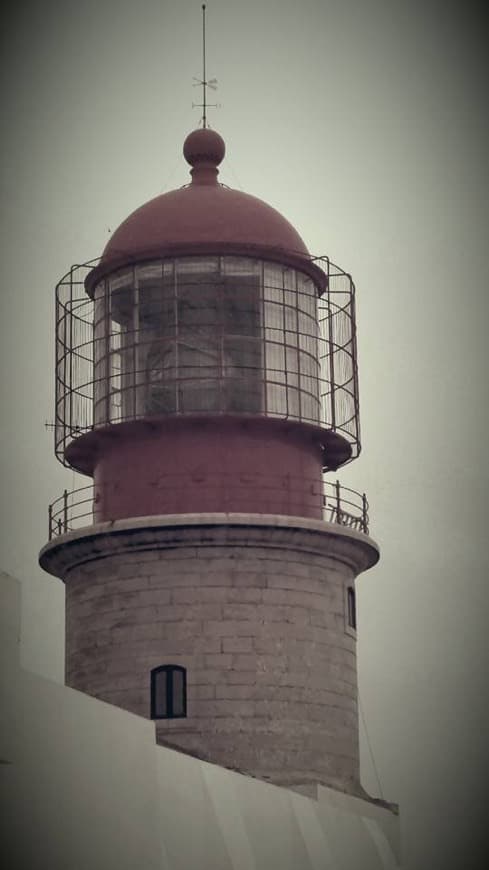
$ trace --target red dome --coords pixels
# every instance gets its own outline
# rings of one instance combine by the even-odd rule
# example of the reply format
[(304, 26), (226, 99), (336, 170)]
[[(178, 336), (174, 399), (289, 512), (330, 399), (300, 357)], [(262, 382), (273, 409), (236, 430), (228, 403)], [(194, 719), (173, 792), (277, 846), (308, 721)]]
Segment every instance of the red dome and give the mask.
[(187, 187), (160, 195), (140, 207), (127, 218), (113, 234), (104, 251), (103, 258), (104, 262), (123, 256), (132, 258), (148, 251), (164, 251), (167, 247), (209, 244), (257, 246), (281, 250), (310, 258), (306, 246), (292, 225), (274, 209), (256, 197), (217, 184), (204, 186), (193, 183)]
[(224, 157), (225, 149), (222, 137), (207, 128), (194, 131), (188, 136), (184, 145), (184, 156), (192, 166), (192, 182), (186, 186), (155, 197), (132, 213), (113, 234), (105, 249), (99, 266), (90, 274), (87, 284), (89, 291), (99, 277), (116, 267), (154, 257), (191, 255), (208, 253), (259, 256), (299, 267), (309, 272), (317, 281), (319, 270), (313, 264), (305, 244), (293, 226), (277, 211), (258, 198), (219, 184), (217, 166)]

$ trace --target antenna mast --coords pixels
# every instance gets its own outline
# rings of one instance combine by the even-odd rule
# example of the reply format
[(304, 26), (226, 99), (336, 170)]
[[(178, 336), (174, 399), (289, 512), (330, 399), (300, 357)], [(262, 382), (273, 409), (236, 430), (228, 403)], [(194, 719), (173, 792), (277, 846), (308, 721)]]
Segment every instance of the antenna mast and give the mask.
[(203, 58), (203, 79), (202, 83), (203, 89), (203, 128), (206, 128), (207, 124), (206, 111), (206, 90), (207, 86), (206, 77), (206, 44), (205, 39), (206, 35), (205, 20), (206, 5), (204, 3), (202, 6), (202, 36)]
[(202, 66), (203, 76), (201, 80), (194, 78), (194, 86), (198, 85), (202, 86), (203, 96), (203, 100), (202, 104), (192, 104), (193, 108), (198, 107), (203, 109), (202, 124), (204, 129), (207, 127), (207, 108), (212, 107), (217, 108), (219, 104), (207, 104), (207, 87), (216, 90), (217, 86), (217, 79), (213, 78), (207, 81), (206, 74), (206, 5), (202, 4)]

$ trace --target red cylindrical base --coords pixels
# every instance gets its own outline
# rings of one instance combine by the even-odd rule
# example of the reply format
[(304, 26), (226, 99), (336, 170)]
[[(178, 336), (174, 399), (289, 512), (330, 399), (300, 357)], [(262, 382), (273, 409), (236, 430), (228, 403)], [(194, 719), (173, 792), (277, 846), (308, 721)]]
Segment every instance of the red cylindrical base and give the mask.
[(152, 429), (144, 424), (133, 424), (129, 429), (121, 427), (117, 435), (99, 442), (94, 468), (96, 520), (101, 521), (148, 515), (209, 512), (259, 513), (322, 518), (322, 447), (317, 430), (277, 420), (228, 418), (174, 419)]

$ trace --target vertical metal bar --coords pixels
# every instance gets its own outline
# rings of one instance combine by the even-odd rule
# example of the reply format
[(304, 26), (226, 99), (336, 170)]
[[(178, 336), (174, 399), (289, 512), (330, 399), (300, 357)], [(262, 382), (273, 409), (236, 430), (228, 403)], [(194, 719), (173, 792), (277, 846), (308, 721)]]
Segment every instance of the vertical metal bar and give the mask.
[[(174, 382), (173, 387), (175, 394), (175, 413), (179, 414), (179, 391), (180, 377), (179, 354), (179, 336), (180, 332), (179, 313), (179, 309), (178, 305), (180, 286), (179, 282), (180, 272), (179, 267), (180, 259), (174, 258), (174, 273), (173, 277), (174, 283), (173, 287), (174, 291), (173, 297), (174, 303)], [(171, 379), (170, 384), (171, 387)]]
[[(105, 319), (106, 345), (106, 423), (109, 424), (112, 422), (112, 334), (112, 311), (113, 307), (112, 300), (112, 288), (110, 292), (106, 292)], [(107, 282), (107, 287), (109, 286), (109, 282)]]
[(225, 326), (224, 309), (226, 294), (226, 285), (228, 274), (226, 267), (226, 262), (223, 263), (223, 259), (220, 255), (217, 259), (217, 282), (215, 294), (216, 306), (216, 322), (214, 326), (217, 335), (218, 347), (217, 353), (218, 363), (217, 398), (217, 408), (220, 413), (227, 411), (226, 400), (227, 393), (226, 388), (225, 353), (224, 349), (225, 341)]
[(206, 7), (203, 3), (202, 8), (203, 41), (203, 80), (202, 84), (203, 90), (203, 128), (207, 128), (206, 107), (206, 90), (207, 86), (206, 75), (206, 26), (205, 15)]
[(296, 389), (297, 401), (297, 419), (302, 420), (302, 390), (301, 365), (301, 352), (302, 350), (300, 337), (301, 335), (301, 317), (300, 298), (301, 292), (299, 284), (297, 272), (294, 270), (295, 306), (295, 319), (296, 323), (295, 332), (295, 341), (297, 365), (296, 366), (295, 378), (296, 382), (292, 388), (292, 394), (293, 396)]
[(316, 364), (315, 385), (316, 410), (315, 414), (316, 422), (319, 426), (321, 422), (321, 375), (320, 354), (321, 350), (320, 339), (321, 335), (319, 321), (319, 289), (313, 281), (314, 293), (314, 309), (315, 313), (314, 317), (315, 323), (315, 366)]
[(362, 495), (362, 512), (363, 526), (363, 530), (366, 534), (368, 530), (367, 519), (367, 502), (366, 495), (364, 492)]
[[(86, 300), (82, 307), (83, 331), (84, 352), (85, 356), (85, 371), (83, 380), (86, 385), (86, 392), (83, 401), (84, 416), (83, 417), (83, 427), (84, 431), (88, 431), (90, 427), (90, 410), (92, 406), (89, 393), (90, 389), (89, 387), (91, 366), (90, 357), (90, 350), (91, 344), (90, 339), (91, 335), (90, 330), (90, 301)], [(93, 355), (92, 360), (93, 363)]]
[[(281, 309), (282, 329), (281, 344), (284, 356), (285, 370), (287, 370), (286, 353), (286, 343), (287, 339), (286, 326), (285, 295), (285, 275), (286, 267), (282, 267), (281, 274), (281, 288), (282, 293), (281, 300)], [(275, 367), (273, 377), (276, 391), (280, 396), (280, 391), (283, 386), (280, 376), (280, 372)], [(289, 392), (287, 382), (287, 374), (285, 377), (285, 413), (287, 420), (290, 416), (289, 409)], [(273, 305), (278, 305), (274, 300)], [(298, 339), (296, 334), (296, 341)], [(280, 408), (280, 401), (278, 405)]]
[(295, 382), (292, 387), (292, 396), (295, 389), (297, 397), (297, 419), (302, 420), (302, 394), (301, 371), (301, 354), (300, 331), (300, 315), (299, 294), (300, 296), (299, 281), (297, 272), (294, 268), (293, 272), (294, 276), (294, 283), (295, 322), (296, 324), (295, 331), (295, 335), (297, 359), (297, 365), (295, 375)]
[(96, 344), (95, 331), (97, 304), (97, 285), (94, 289), (91, 324), (92, 346), (92, 358), (91, 381), (92, 400), (91, 403), (91, 424), (90, 428), (94, 429), (96, 425), (95, 407), (96, 399), (96, 366), (98, 349)]
[(334, 431), (336, 427), (335, 387), (334, 356), (334, 342), (333, 321), (333, 317), (331, 299), (331, 286), (329, 265), (328, 261), (328, 285), (327, 289), (328, 311), (328, 333), (329, 355), (330, 394), (331, 398), (331, 427)]
[(335, 482), (336, 500), (336, 506), (337, 522), (340, 523), (341, 511), (341, 505), (340, 484), (338, 480)]
[(65, 534), (68, 530), (68, 491), (65, 489), (63, 493), (63, 530)]
[(359, 395), (358, 372), (357, 352), (356, 331), (355, 286), (350, 276), (350, 308), (351, 330), (351, 339), (353, 363), (354, 402), (355, 422), (355, 437), (357, 448), (357, 456), (360, 451), (360, 430), (359, 407)]
[(55, 416), (54, 420), (55, 424), (54, 431), (54, 439), (55, 455), (58, 456), (59, 409), (60, 407), (60, 386), (59, 379), (60, 349), (59, 344), (60, 318), (59, 313), (60, 309), (59, 296), (59, 283), (56, 288), (55, 324), (56, 335), (55, 348)]
[[(284, 382), (281, 381), (280, 374), (275, 371), (274, 378), (277, 391), (282, 387), (285, 391), (285, 412), (287, 419), (289, 416), (289, 390), (292, 386), (289, 382), (289, 372), (287, 362), (287, 340), (286, 319), (285, 292), (286, 280), (285, 281), (286, 267), (282, 267), (282, 282), (284, 290), (283, 294), (284, 302), (284, 309), (283, 313), (284, 321), (284, 328), (283, 339), (279, 348), (278, 342), (274, 342), (274, 349), (278, 357), (280, 349), (283, 355), (283, 366)], [(295, 304), (296, 328), (296, 334), (298, 327), (297, 300), (297, 277), (294, 269), (295, 283), (295, 294), (294, 298)]]
[[(121, 357), (121, 423), (131, 417), (131, 359), (130, 340), (128, 327), (128, 323), (123, 321), (121, 324), (121, 335), (120, 339)], [(129, 289), (129, 300), (131, 299)]]
[(324, 294), (329, 286), (329, 262), (328, 258), (319, 258), (320, 263), (325, 264), (326, 280), (326, 286), (324, 291), (318, 295), (317, 309), (318, 313), (319, 339), (319, 374), (320, 384), (319, 388), (320, 420), (320, 424), (326, 425), (327, 421), (326, 408), (327, 383), (328, 385), (326, 365), (328, 344), (326, 335), (325, 322), (328, 319), (323, 315), (328, 310), (324, 300)]
[(63, 419), (63, 443), (62, 445), (63, 455), (68, 442), (70, 429), (69, 410), (69, 339), (69, 298), (66, 298), (68, 294), (66, 292), (63, 304), (63, 348), (62, 346), (63, 358), (62, 407)]
[(144, 415), (145, 407), (144, 393), (148, 385), (145, 383), (142, 390), (143, 394), (143, 401), (141, 404), (140, 373), (140, 349), (139, 320), (139, 276), (137, 272), (137, 266), (133, 266), (132, 273), (132, 281), (134, 296), (132, 315), (132, 330), (133, 336), (132, 340), (133, 374), (133, 418), (138, 419), (139, 415), (139, 411), (141, 407)]
[(259, 260), (259, 301), (261, 348), (260, 375), (261, 385), (261, 413), (267, 416), (268, 412), (269, 399), (268, 392), (268, 378), (269, 376), (267, 364), (267, 345), (266, 332), (265, 309), (265, 264), (263, 260)]
[(70, 294), (69, 317), (69, 400), (69, 427), (70, 437), (73, 433), (73, 318), (72, 314), (73, 304), (73, 266), (70, 271)]
[(110, 331), (110, 322), (111, 293), (110, 280), (105, 280), (104, 297), (104, 338), (103, 342), (105, 359), (102, 369), (102, 375), (105, 381), (104, 386), (105, 424), (110, 424)]
[(52, 537), (52, 504), (49, 504), (48, 509), (48, 540), (51, 541)]

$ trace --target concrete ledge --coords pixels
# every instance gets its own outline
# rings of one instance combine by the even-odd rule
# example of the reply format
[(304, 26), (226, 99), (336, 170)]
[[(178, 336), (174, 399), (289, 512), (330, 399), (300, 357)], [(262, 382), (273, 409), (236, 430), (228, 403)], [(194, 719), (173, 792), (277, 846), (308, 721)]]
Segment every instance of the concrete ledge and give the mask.
[(379, 549), (374, 540), (367, 535), (334, 523), (289, 516), (233, 513), (202, 513), (140, 517), (96, 524), (57, 537), (44, 546), (39, 555), (40, 566), (49, 573), (64, 579), (71, 569), (87, 562), (117, 553), (154, 551), (193, 546), (240, 546), (286, 548), (331, 557), (344, 563), (357, 574), (375, 565), (379, 558)]

